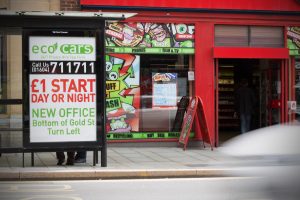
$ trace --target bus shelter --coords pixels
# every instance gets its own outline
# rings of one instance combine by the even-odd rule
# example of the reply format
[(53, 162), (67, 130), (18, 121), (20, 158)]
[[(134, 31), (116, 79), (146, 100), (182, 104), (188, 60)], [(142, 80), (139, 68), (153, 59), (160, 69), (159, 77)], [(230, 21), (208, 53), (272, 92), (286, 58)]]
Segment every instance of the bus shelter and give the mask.
[(134, 15), (133, 13), (91, 12), (34, 12), (12, 11), (0, 11), (1, 67), (0, 130), (0, 153), (23, 153), (23, 167), (24, 165), (24, 153), (31, 153), (31, 161), (34, 166), (34, 152), (75, 151), (83, 150), (88, 151), (94, 151), (93, 164), (98, 163), (98, 151), (101, 150), (101, 167), (107, 167), (107, 152), (105, 126), (105, 78), (104, 37), (105, 21), (123, 20)]

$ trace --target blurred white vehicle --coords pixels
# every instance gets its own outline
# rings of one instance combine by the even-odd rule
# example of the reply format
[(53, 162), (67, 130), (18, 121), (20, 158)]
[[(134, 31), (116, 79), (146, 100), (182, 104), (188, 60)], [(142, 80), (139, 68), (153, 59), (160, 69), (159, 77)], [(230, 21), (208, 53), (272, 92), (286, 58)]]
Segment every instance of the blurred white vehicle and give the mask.
[(300, 125), (297, 121), (296, 123), (277, 125), (271, 126), (255, 130), (241, 135), (232, 139), (224, 144), (221, 148), (222, 152), (234, 156), (276, 156), (279, 158), (282, 156), (296, 156), (300, 154)]
[(238, 175), (254, 177), (259, 177), (263, 180), (264, 184), (268, 190), (264, 191), (269, 195), (270, 199), (300, 199), (300, 126), (299, 122), (295, 122), (295, 123), (276, 125), (248, 132), (234, 138), (223, 144), (224, 145), (218, 149), (226, 155), (233, 156), (237, 161), (229, 165), (236, 168), (238, 170), (234, 170)]

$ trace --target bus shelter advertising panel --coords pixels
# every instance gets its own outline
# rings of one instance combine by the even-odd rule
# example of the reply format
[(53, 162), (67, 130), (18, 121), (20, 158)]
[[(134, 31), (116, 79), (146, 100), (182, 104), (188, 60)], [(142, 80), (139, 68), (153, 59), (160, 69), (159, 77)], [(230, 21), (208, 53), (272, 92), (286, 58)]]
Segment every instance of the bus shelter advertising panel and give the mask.
[(40, 36), (32, 35), (28, 37), (28, 65), (29, 108), (28, 114), (29, 116), (29, 143), (37, 143), (82, 142), (97, 142), (97, 125), (96, 118), (97, 114), (96, 97), (96, 75), (95, 71), (96, 53), (96, 38), (92, 36)]

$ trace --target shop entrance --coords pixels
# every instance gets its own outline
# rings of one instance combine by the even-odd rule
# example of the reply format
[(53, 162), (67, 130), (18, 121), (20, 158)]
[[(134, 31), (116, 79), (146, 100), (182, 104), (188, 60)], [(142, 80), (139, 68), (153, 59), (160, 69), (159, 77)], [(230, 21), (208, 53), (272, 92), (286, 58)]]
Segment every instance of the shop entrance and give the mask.
[(238, 89), (243, 81), (243, 80), (248, 82), (248, 86), (254, 91), (255, 103), (253, 107), (253, 111), (251, 117), (250, 130), (252, 130), (271, 125), (280, 123), (281, 115), (280, 101), (282, 92), (281, 69), (281, 60), (257, 59), (218, 59), (218, 66), (216, 70), (218, 73), (218, 81), (216, 101), (217, 129), (219, 141), (221, 143), (237, 135), (241, 134), (241, 128), (240, 115), (238, 114), (239, 107), (237, 99)]

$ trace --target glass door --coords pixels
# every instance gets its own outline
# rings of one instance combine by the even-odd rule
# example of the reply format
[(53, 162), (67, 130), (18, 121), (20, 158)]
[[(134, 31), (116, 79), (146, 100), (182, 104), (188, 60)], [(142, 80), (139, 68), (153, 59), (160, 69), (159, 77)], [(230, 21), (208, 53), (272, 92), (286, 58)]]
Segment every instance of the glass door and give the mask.
[(281, 73), (280, 66), (280, 62), (267, 62), (269, 66), (263, 66), (264, 70), (261, 70), (260, 89), (260, 119), (261, 121), (260, 126), (263, 127), (272, 125), (280, 123), (281, 115), (281, 104), (282, 88)]
[(296, 108), (296, 113), (295, 117), (297, 121), (300, 121), (300, 59), (296, 59), (295, 64), (295, 92)]

